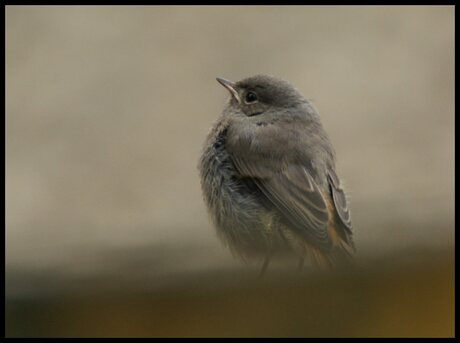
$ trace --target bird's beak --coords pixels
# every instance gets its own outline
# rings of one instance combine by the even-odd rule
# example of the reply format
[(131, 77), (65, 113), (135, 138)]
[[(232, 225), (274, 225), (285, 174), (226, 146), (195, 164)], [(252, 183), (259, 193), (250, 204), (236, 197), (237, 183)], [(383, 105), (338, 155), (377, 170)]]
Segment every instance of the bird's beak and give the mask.
[(235, 87), (235, 83), (231, 81), (221, 78), (217, 77), (216, 80), (228, 90), (231, 94), (238, 102), (239, 103), (241, 103), (241, 101), (238, 93)]

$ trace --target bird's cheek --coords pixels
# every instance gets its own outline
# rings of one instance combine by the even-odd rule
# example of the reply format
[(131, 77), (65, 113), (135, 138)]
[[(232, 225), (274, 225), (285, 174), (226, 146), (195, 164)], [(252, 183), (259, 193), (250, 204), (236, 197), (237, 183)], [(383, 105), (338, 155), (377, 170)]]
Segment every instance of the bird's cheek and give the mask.
[(254, 103), (256, 104), (251, 104), (247, 105), (244, 109), (244, 113), (249, 117), (255, 117), (260, 115), (264, 113), (265, 109), (263, 105), (259, 103)]

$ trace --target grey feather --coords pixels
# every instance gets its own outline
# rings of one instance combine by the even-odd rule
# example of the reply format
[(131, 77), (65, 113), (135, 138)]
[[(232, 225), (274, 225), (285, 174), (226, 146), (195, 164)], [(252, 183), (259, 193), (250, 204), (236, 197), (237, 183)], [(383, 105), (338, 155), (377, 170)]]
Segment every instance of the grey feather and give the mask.
[(337, 175), (333, 169), (329, 169), (327, 175), (328, 173), (328, 180), (331, 187), (334, 204), (339, 217), (350, 233), (352, 228), (350, 211), (348, 206), (346, 197), (344, 192), (341, 186), (340, 181)]
[[(329, 217), (325, 201), (318, 186), (304, 166), (289, 164), (282, 170), (275, 172), (269, 172), (267, 169), (259, 170), (258, 167), (264, 164), (259, 161), (253, 163), (249, 160), (245, 160), (234, 156), (232, 158), (238, 171), (242, 176), (251, 178), (266, 198), (280, 213), (284, 221), (288, 223), (302, 236), (312, 243), (325, 249), (329, 249), (331, 243), (327, 231), (327, 225)], [(270, 161), (272, 165), (275, 163), (272, 158)], [(282, 168), (273, 168), (276, 170)]]
[[(258, 257), (266, 261), (274, 254), (293, 254), (302, 258), (308, 249), (323, 255), (318, 259), (343, 260), (352, 255), (352, 239), (350, 213), (343, 189), (335, 172), (335, 152), (327, 135), (322, 126), (319, 115), (312, 105), (289, 83), (269, 76), (261, 75), (235, 82), (219, 79), (220, 83), (230, 91), (231, 96), (222, 113), (207, 137), (199, 165), (204, 200), (220, 238), (238, 255), (244, 258)], [(332, 232), (339, 233), (338, 241)]]

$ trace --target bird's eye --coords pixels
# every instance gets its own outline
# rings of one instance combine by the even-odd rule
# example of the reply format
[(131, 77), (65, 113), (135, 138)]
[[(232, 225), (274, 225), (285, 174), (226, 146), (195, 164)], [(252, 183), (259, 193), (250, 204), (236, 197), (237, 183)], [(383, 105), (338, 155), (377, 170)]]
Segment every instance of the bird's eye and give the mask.
[(257, 101), (258, 99), (257, 94), (253, 92), (251, 92), (251, 91), (247, 93), (245, 97), (245, 102), (248, 103), (252, 103)]

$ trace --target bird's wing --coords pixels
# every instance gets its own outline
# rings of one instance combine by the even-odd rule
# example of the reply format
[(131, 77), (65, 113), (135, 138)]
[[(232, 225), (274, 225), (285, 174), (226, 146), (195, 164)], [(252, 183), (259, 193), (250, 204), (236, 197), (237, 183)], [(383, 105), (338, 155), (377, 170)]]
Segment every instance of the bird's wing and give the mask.
[(328, 181), (331, 188), (334, 205), (338, 214), (338, 215), (342, 222), (348, 230), (350, 234), (352, 227), (351, 221), (350, 210), (349, 210), (345, 194), (340, 184), (340, 180), (334, 170), (332, 169), (327, 171), (328, 177)]
[(313, 178), (304, 166), (296, 164), (279, 165), (274, 170), (271, 164), (271, 168), (267, 168), (262, 161), (251, 160), (237, 157), (232, 157), (236, 168), (242, 177), (250, 179), (263, 194), (266, 198), (279, 212), (285, 221), (291, 224), (290, 226), (307, 239), (316, 245), (325, 248), (329, 248), (331, 243), (328, 234), (327, 228), (329, 217), (326, 203), (320, 190)]

